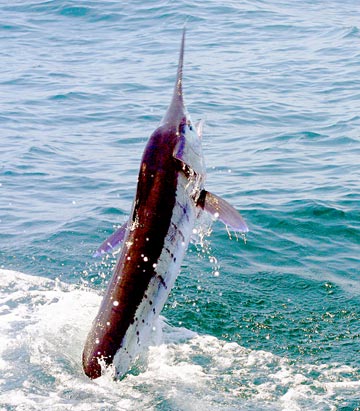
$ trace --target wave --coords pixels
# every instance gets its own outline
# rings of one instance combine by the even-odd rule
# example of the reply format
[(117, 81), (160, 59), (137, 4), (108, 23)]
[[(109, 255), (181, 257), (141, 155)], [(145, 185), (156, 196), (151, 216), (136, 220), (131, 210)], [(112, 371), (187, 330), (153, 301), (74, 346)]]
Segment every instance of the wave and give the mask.
[(1, 385), (0, 408), (21, 410), (90, 410), (94, 409), (111, 410), (239, 410), (313, 410), (325, 410), (340, 404), (344, 405), (344, 393), (360, 391), (360, 381), (356, 378), (357, 370), (343, 364), (305, 364), (293, 362), (266, 351), (258, 351), (245, 348), (236, 343), (227, 342), (209, 335), (200, 335), (189, 330), (169, 325), (163, 317), (159, 319), (154, 337), (154, 344), (138, 361), (134, 367), (122, 381), (114, 381), (110, 369), (97, 381), (90, 381), (83, 373), (81, 363), (81, 352), (86, 335), (100, 303), (101, 298), (95, 291), (81, 287), (9, 270), (0, 270), (1, 298), (0, 324), (1, 336), (0, 353)]

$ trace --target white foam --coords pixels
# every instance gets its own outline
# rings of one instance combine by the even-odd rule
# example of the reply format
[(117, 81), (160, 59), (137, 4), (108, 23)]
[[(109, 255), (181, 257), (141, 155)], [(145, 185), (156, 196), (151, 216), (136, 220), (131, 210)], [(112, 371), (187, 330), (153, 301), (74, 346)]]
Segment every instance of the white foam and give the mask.
[(0, 270), (0, 409), (33, 410), (140, 410), (222, 410), (334, 410), (350, 392), (355, 399), (360, 387), (360, 382), (355, 378), (359, 371), (342, 364), (295, 364), (270, 352), (249, 350), (234, 343), (223, 341), (208, 335), (199, 335), (183, 328), (170, 327), (162, 318), (156, 326), (156, 338), (158, 345), (150, 347), (149, 351), (140, 358), (133, 370), (122, 381), (113, 381), (111, 370), (94, 382), (90, 380), (82, 373), (81, 358), (82, 348), (88, 331), (99, 306), (101, 298), (96, 292), (38, 277), (30, 276), (12, 271)]

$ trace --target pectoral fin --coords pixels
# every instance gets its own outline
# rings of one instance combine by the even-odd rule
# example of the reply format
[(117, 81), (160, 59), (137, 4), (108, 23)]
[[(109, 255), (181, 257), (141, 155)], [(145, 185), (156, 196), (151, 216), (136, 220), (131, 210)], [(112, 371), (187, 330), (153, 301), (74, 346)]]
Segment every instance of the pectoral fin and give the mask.
[(195, 128), (196, 126), (196, 131), (197, 133), (199, 138), (202, 139), (203, 134), (203, 130), (205, 122), (205, 120), (201, 119), (203, 120), (200, 120), (196, 123)]
[(128, 223), (126, 221), (126, 223), (113, 233), (110, 237), (106, 239), (96, 251), (93, 255), (93, 257), (98, 257), (106, 253), (108, 253), (115, 249), (120, 245), (123, 240), (124, 239)]
[(207, 212), (217, 218), (232, 229), (241, 232), (245, 233), (249, 231), (249, 230), (245, 222), (239, 212), (225, 200), (205, 190), (203, 190), (198, 201), (198, 205)]

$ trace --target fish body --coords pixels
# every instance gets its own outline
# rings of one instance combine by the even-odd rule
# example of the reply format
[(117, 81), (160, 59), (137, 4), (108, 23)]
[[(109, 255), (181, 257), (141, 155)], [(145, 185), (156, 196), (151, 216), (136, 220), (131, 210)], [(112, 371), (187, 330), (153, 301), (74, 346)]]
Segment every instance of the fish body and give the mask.
[(90, 378), (98, 378), (102, 373), (101, 361), (106, 365), (113, 364), (116, 376), (120, 377), (126, 373), (140, 352), (147, 346), (154, 323), (161, 311), (174, 284), (191, 237), (196, 220), (201, 212), (205, 210), (218, 217), (225, 223), (240, 231), (247, 231), (247, 226), (235, 209), (223, 200), (205, 190), (204, 186), (206, 174), (201, 144), (202, 124), (194, 126), (183, 102), (182, 79), (185, 33), (184, 29), (182, 40), (176, 81), (172, 99), (169, 107), (159, 126), (152, 134), (145, 148), (141, 162), (136, 193), (129, 221), (99, 247), (97, 254), (108, 251), (121, 241), (122, 245), (115, 269), (85, 344), (83, 355), (83, 369)]

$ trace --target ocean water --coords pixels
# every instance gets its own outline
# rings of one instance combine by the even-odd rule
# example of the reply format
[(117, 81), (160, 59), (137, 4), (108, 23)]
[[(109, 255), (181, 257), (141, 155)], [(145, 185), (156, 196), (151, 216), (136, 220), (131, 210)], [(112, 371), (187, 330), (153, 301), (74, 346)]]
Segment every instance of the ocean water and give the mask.
[[(360, 61), (360, 10), (355, 0), (275, 1), (147, 1), (1, 1), (0, 7), (0, 410), (152, 410), (156, 411), (225, 410), (360, 410)], [(183, 91), (193, 120), (205, 118), (203, 145), (207, 169), (207, 188), (231, 202), (243, 215), (251, 229), (245, 242), (216, 222), (200, 220), (199, 229), (205, 236), (193, 238), (177, 281), (159, 322), (153, 345), (122, 381), (115, 381), (107, 374), (93, 382), (82, 373), (81, 356), (83, 344), (116, 260), (116, 255), (94, 260), (90, 255), (115, 228), (127, 220), (134, 194), (140, 160), (146, 141), (161, 119), (170, 100), (174, 82), (182, 28), (185, 22), (187, 29)]]

